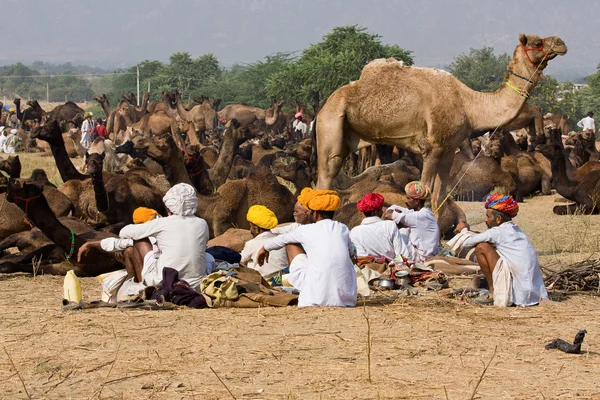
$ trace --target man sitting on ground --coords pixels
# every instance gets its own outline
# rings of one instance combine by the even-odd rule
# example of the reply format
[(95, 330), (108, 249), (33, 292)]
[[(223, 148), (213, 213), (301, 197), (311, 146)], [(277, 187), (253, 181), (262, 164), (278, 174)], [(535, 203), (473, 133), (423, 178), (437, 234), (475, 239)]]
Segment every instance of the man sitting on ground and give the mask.
[(422, 262), (431, 257), (436, 256), (439, 242), (439, 227), (432, 211), (427, 207), (425, 207), (425, 201), (429, 198), (431, 193), (429, 187), (419, 181), (414, 181), (409, 183), (405, 187), (407, 208), (402, 207), (395, 205), (390, 206), (384, 215), (384, 219), (391, 219), (401, 228), (407, 228), (409, 241), (409, 251), (410, 255), (409, 259), (415, 262)]
[(274, 228), (279, 224), (276, 215), (269, 209), (262, 205), (254, 205), (248, 210), (247, 217), (250, 227), (250, 232), (254, 238), (246, 242), (244, 248), (241, 253), (241, 259), (240, 264), (245, 264), (247, 267), (258, 270), (261, 274), (267, 280), (288, 267), (288, 261), (285, 249), (274, 250), (269, 256), (269, 260), (259, 267), (257, 263), (257, 255), (262, 246), (276, 236), (270, 229)]
[(342, 223), (332, 220), (334, 212), (340, 207), (340, 199), (335, 191), (309, 189), (299, 196), (298, 200), (309, 212), (309, 218), (312, 223), (301, 226), (289, 233), (274, 238), (260, 249), (257, 258), (258, 264), (262, 265), (269, 257), (269, 252), (286, 247), (290, 267), (289, 282), (300, 291), (298, 306), (355, 306), (357, 299), (357, 283), (354, 268), (350, 256), (352, 249), (348, 228)]
[(466, 239), (463, 244), (464, 247), (475, 247), (477, 260), (490, 287), (490, 293), (494, 295), (494, 305), (507, 306), (513, 304), (520, 306), (538, 305), (541, 300), (548, 298), (538, 261), (537, 255), (527, 237), (511, 220), (518, 214), (518, 204), (512, 197), (499, 194), (492, 194), (487, 199), (485, 204), (486, 212), (485, 222), (489, 229)]
[(205, 253), (209, 235), (208, 226), (205, 220), (195, 216), (198, 202), (195, 189), (189, 184), (181, 183), (171, 187), (164, 197), (163, 201), (168, 211), (168, 217), (155, 219), (139, 225), (134, 224), (125, 226), (119, 233), (119, 238), (131, 239), (135, 242), (132, 248), (135, 276), (141, 281), (144, 261), (148, 253), (152, 251), (152, 245), (147, 237), (155, 236), (160, 253), (157, 266), (160, 271), (165, 267), (173, 268), (179, 272), (179, 279), (186, 281), (194, 289), (199, 289), (201, 277), (206, 276), (206, 268)]
[(357, 256), (372, 256), (376, 258), (383, 257), (389, 260), (393, 260), (398, 255), (408, 258), (410, 255), (408, 251), (408, 239), (406, 235), (401, 234), (396, 224), (392, 221), (385, 221), (380, 218), (383, 214), (382, 208), (384, 203), (384, 198), (381, 194), (375, 193), (367, 193), (357, 204), (357, 209), (365, 215), (360, 225), (353, 228), (350, 233), (350, 237), (356, 248)]

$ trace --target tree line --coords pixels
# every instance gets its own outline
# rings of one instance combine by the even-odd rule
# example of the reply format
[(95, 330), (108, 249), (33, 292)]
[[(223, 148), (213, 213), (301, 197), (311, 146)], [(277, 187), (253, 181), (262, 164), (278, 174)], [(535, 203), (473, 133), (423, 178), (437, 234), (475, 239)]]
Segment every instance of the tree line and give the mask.
[[(359, 78), (362, 69), (371, 59), (392, 57), (409, 65), (413, 64), (412, 52), (397, 45), (383, 44), (380, 36), (358, 26), (345, 26), (335, 28), (318, 42), (297, 53), (276, 53), (254, 63), (236, 64), (226, 69), (213, 54), (205, 54), (195, 58), (185, 51), (172, 54), (167, 62), (148, 60), (128, 69), (98, 76), (102, 71), (88, 67), (75, 67), (67, 63), (59, 66), (37, 62), (29, 68), (20, 63), (0, 68), (0, 92), (7, 97), (14, 94), (45, 100), (47, 84), (51, 101), (62, 101), (66, 98), (75, 101), (90, 100), (93, 95), (105, 93), (112, 105), (116, 104), (123, 93), (136, 92), (136, 67), (139, 67), (141, 92), (150, 88), (151, 100), (160, 100), (161, 91), (177, 89), (185, 101), (193, 101), (202, 95), (222, 99), (222, 104), (243, 103), (265, 108), (270, 105), (270, 98), (282, 99), (291, 104), (298, 102), (308, 105), (321, 103), (337, 88)], [(550, 76), (545, 76), (537, 86), (529, 102), (542, 108), (543, 112), (567, 114), (574, 122), (590, 110), (600, 114), (600, 65), (598, 71), (586, 78), (588, 86), (576, 91), (572, 82), (562, 83)], [(510, 57), (507, 53), (496, 55), (490, 46), (479, 49), (471, 49), (469, 53), (458, 55), (446, 69), (472, 89), (480, 91), (494, 91), (501, 85)], [(57, 76), (48, 77), (49, 72)]]

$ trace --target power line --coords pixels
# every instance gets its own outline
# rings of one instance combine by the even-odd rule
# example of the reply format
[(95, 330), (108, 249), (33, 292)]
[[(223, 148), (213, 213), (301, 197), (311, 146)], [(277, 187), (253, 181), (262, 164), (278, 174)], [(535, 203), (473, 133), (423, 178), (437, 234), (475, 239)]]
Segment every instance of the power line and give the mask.
[(121, 73), (117, 72), (117, 73), (92, 74), (51, 74), (29, 75), (0, 75), (0, 79), (3, 78), (31, 78), (52, 77), (80, 77), (99, 76), (124, 75), (136, 75), (136, 73), (126, 72)]

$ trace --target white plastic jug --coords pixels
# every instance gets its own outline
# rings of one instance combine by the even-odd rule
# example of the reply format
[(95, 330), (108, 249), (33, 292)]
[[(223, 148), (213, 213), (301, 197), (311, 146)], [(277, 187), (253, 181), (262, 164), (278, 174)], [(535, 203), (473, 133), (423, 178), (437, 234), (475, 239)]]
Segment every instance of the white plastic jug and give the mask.
[(73, 270), (69, 270), (66, 274), (63, 287), (64, 291), (64, 299), (68, 300), (69, 302), (80, 303), (82, 299), (82, 292), (80, 282), (78, 278), (75, 274)]

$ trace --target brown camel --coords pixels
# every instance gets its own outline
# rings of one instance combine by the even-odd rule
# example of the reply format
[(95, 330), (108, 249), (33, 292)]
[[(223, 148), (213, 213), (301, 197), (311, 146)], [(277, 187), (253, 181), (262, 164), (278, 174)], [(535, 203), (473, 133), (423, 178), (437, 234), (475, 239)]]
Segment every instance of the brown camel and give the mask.
[[(544, 120), (541, 112), (541, 108), (525, 103), (519, 114), (516, 118), (503, 128), (509, 131), (515, 131), (523, 128), (526, 129), (528, 138), (533, 138), (538, 135), (544, 135)], [(533, 150), (532, 146), (527, 150)]]
[(57, 120), (63, 123), (71, 122), (77, 126), (80, 126), (83, 121), (84, 110), (72, 101), (69, 101), (56, 107), (46, 114), (48, 118)]
[[(209, 227), (211, 238), (222, 234), (231, 227), (245, 228), (249, 227), (246, 216), (249, 207), (256, 204), (261, 204), (270, 208), (276, 215), (280, 223), (291, 221), (293, 217), (293, 206), (295, 199), (291, 193), (283, 186), (279, 184), (269, 169), (259, 167), (245, 179), (226, 182), (213, 195), (205, 196), (198, 194), (199, 205), (196, 215), (206, 220)], [(160, 155), (156, 160), (163, 165), (166, 177), (171, 185), (183, 182), (191, 184), (189, 177), (184, 165), (184, 157), (169, 136), (158, 140), (159, 144), (162, 140), (169, 147), (159, 149)], [(150, 145), (149, 150), (155, 151), (156, 146)]]
[(244, 104), (230, 104), (217, 113), (219, 119), (225, 119), (226, 121), (230, 121), (236, 119), (242, 126), (247, 127), (255, 126), (261, 129), (265, 127), (265, 120), (266, 114), (264, 110), (260, 108), (251, 106)]
[(285, 125), (285, 117), (281, 109), (285, 102), (284, 100), (276, 101), (273, 97), (271, 100), (271, 105), (265, 113), (265, 123), (267, 127), (271, 132), (276, 133), (280, 133), (284, 131)]
[(550, 126), (553, 128), (560, 129), (562, 134), (566, 135), (573, 130), (573, 126), (569, 121), (568, 115), (547, 113), (547, 114), (543, 116), (543, 120), (544, 126)]
[(176, 108), (178, 113), (183, 120), (192, 122), (195, 128), (196, 132), (200, 133), (203, 135), (205, 131), (212, 132), (217, 128), (217, 113), (212, 107), (207, 98), (200, 105), (196, 105), (189, 111), (184, 108), (181, 100), (181, 96), (179, 93), (175, 93), (176, 103)]
[(93, 100), (97, 101), (101, 106), (105, 114), (106, 118), (109, 118), (112, 112), (109, 101), (105, 94), (100, 95), (102, 96), (97, 95), (93, 97)]
[(131, 136), (135, 132), (139, 132), (144, 135), (155, 136), (161, 136), (167, 133), (171, 134), (180, 149), (184, 149), (185, 145), (182, 138), (175, 118), (169, 116), (163, 112), (156, 112), (152, 114), (146, 114), (137, 122), (132, 122), (127, 109), (122, 109), (118, 111), (125, 121)]
[(559, 143), (554, 142), (547, 145), (541, 146), (540, 150), (550, 161), (552, 165), (553, 186), (560, 195), (576, 203), (574, 206), (556, 206), (553, 210), (555, 214), (562, 215), (574, 213), (578, 208), (583, 212), (587, 214), (594, 214), (600, 212), (600, 171), (598, 170), (589, 172), (579, 180), (571, 180), (567, 174), (567, 165), (570, 163), (565, 154), (564, 149)]
[(78, 276), (94, 276), (117, 269), (123, 266), (112, 255), (95, 249), (84, 257), (81, 263), (77, 262), (77, 253), (80, 247), (88, 240), (100, 240), (112, 235), (105, 232), (91, 231), (79, 235), (63, 225), (53, 213), (42, 191), (44, 189), (34, 182), (20, 182), (16, 180), (11, 180), (7, 188), (7, 200), (15, 204), (26, 213), (29, 220), (45, 234), (53, 243), (30, 253), (26, 256), (6, 257), (0, 261), (0, 270), (32, 272), (31, 262), (34, 257), (43, 260), (38, 273), (64, 275), (69, 270), (73, 269)]
[(514, 181), (510, 174), (502, 169), (495, 159), (491, 157), (481, 155), (475, 159), (461, 148), (454, 158), (450, 173), (449, 182), (458, 200), (467, 201), (483, 201), (493, 190), (500, 190), (504, 193), (515, 194), (516, 188)]
[[(73, 215), (86, 219), (89, 223), (110, 224), (121, 222), (131, 222), (132, 214), (124, 215), (110, 212), (102, 215), (96, 207), (94, 188), (91, 176), (82, 174), (77, 171), (66, 154), (62, 137), (57, 121), (52, 120), (43, 126), (37, 128), (32, 133), (32, 137), (38, 137), (50, 144), (59, 172), (64, 183), (59, 190), (67, 196), (73, 205), (74, 209)], [(155, 209), (160, 212), (165, 210), (162, 198), (168, 189), (164, 184), (160, 185), (160, 180), (144, 168), (132, 168), (124, 174), (103, 173), (105, 188), (109, 196), (114, 196), (113, 204), (117, 207), (133, 211), (136, 207), (143, 206)]]
[(516, 144), (511, 133), (505, 130), (496, 132), (495, 136), (490, 142), (488, 146), (489, 155), (499, 162), (503, 170), (511, 174), (515, 182), (516, 188), (516, 201), (522, 201), (524, 197), (540, 189), (544, 196), (551, 194), (551, 185), (552, 173), (548, 160), (540, 154), (543, 160), (539, 161), (531, 153), (523, 152)]
[[(14, 234), (28, 230), (32, 227), (26, 220), (25, 215), (20, 209), (13, 204), (6, 201), (6, 194), (0, 194), (0, 240)], [(63, 194), (53, 185), (48, 180), (43, 170), (34, 170), (30, 179), (35, 181), (41, 186), (54, 214), (60, 217), (68, 215), (74, 207), (67, 197)], [(12, 156), (7, 159), (0, 162), (0, 170), (4, 171), (13, 179), (20, 178), (21, 166), (19, 156)]]
[(37, 100), (32, 100), (27, 102), (28, 108), (23, 111), (23, 118), (22, 122), (25, 126), (25, 122), (32, 121), (39, 124), (45, 119), (46, 115), (46, 111), (42, 109)]
[(421, 180), (433, 189), (432, 206), (435, 213), (439, 215), (446, 193), (446, 188), (455, 151), (473, 131), (484, 131), (507, 125), (518, 116), (528, 96), (539, 80), (543, 70), (550, 60), (567, 52), (567, 47), (561, 38), (555, 37), (542, 38), (538, 36), (521, 34), (501, 88), (494, 93), (481, 93), (472, 90), (450, 74), (434, 69), (407, 67), (395, 60), (374, 60), (363, 69), (360, 79), (336, 90), (329, 98), (317, 117), (315, 137), (318, 153), (318, 189), (330, 188), (347, 155), (373, 143), (394, 145), (423, 155), (424, 163)]

